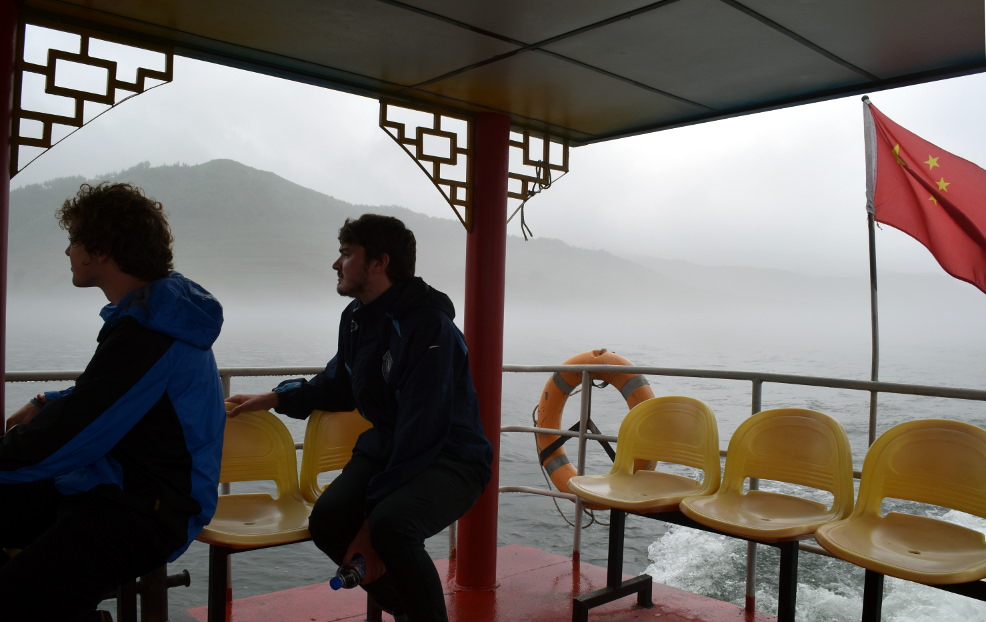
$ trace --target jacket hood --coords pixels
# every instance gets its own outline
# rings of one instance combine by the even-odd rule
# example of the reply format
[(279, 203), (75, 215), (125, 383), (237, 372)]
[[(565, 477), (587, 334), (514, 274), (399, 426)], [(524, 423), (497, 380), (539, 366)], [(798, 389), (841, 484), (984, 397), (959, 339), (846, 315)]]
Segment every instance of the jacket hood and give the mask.
[(169, 276), (151, 283), (130, 293), (118, 305), (108, 304), (100, 312), (104, 325), (98, 337), (99, 342), (116, 322), (123, 317), (132, 317), (144, 326), (200, 348), (210, 348), (219, 336), (223, 321), (223, 306), (209, 292), (176, 271), (172, 271)]
[(441, 311), (451, 319), (455, 318), (455, 310), (451, 299), (444, 293), (431, 287), (419, 277), (396, 283), (380, 297), (381, 303), (390, 309), (394, 316), (399, 318), (406, 310), (424, 307), (432, 307)]

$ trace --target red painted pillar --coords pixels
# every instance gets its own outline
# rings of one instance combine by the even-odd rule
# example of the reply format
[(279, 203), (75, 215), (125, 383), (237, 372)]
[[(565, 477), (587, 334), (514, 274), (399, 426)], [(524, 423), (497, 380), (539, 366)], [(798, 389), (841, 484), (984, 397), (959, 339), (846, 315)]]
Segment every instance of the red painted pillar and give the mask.
[(464, 333), (467, 341), (473, 378), (479, 399), (484, 429), (494, 448), (493, 477), (486, 490), (474, 508), (459, 521), (457, 550), (456, 583), (464, 589), (492, 589), (496, 582), (496, 560), (502, 379), (508, 164), (510, 118), (497, 114), (483, 114), (472, 122), (472, 170), (473, 188), (472, 231), (467, 235)]
[[(6, 369), (6, 323), (9, 213), (10, 193), (10, 160), (11, 130), (13, 106), (13, 86), (16, 61), (16, 44), (18, 24), (18, 3), (11, 1), (1, 3), (0, 12), (0, 117), (0, 201), (0, 266), (0, 379), (5, 379)], [(0, 407), (5, 404), (5, 381), (0, 383)], [(5, 411), (0, 408), (0, 430), (3, 429)]]

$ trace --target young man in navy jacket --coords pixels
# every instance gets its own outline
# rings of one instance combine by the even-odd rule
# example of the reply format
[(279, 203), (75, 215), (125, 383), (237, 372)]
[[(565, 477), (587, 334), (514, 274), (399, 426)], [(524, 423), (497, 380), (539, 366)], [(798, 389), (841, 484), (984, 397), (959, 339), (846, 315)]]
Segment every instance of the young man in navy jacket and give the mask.
[(177, 558), (211, 518), (216, 505), (225, 413), (221, 383), (211, 347), (221, 331), (223, 307), (205, 290), (172, 269), (172, 236), (161, 205), (126, 183), (83, 186), (75, 198), (65, 202), (57, 216), (69, 235), (68, 255), (75, 287), (99, 287), (110, 301), (100, 313), (104, 321), (93, 357), (71, 388), (39, 394), (6, 420), (6, 434), (0, 438), (0, 548), (21, 550), (12, 557), (0, 551), (0, 619), (13, 621), (70, 622), (98, 619), (95, 606), (116, 586)]
[(415, 276), (415, 238), (397, 218), (365, 214), (358, 219), (346, 221), (339, 234), (340, 255), (333, 265), (338, 275), (337, 293), (355, 298), (343, 312), (339, 328), (338, 351), (325, 370), (313, 378), (284, 381), (268, 394), (232, 396), (230, 400), (240, 405), (229, 414), (267, 408), (295, 418), (306, 418), (312, 410), (347, 411), (356, 409), (374, 425), (357, 440), (352, 459), (317, 501), (309, 521), (314, 543), (339, 565), (359, 554), (366, 560), (367, 572), (362, 584), (382, 608), (409, 622), (445, 621), (447, 616), (440, 578), (423, 542), (459, 518), (472, 506), (491, 477), (492, 446), (483, 433), (463, 335), (453, 323), (454, 309), (450, 299)]

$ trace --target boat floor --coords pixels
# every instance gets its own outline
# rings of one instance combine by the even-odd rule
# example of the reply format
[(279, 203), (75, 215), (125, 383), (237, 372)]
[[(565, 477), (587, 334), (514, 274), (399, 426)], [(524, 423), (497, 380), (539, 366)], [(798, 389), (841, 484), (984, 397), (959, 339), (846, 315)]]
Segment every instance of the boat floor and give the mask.
[[(584, 563), (574, 562), (569, 558), (518, 545), (498, 548), (497, 589), (485, 591), (462, 590), (454, 586), (454, 562), (439, 559), (436, 563), (445, 585), (450, 620), (454, 622), (567, 622), (571, 620), (573, 597), (605, 587), (606, 568)], [(366, 597), (362, 590), (331, 591), (326, 584), (318, 584), (234, 601), (231, 622), (357, 622), (365, 619)], [(626, 621), (657, 620), (665, 622), (773, 622), (774, 618), (760, 613), (748, 613), (741, 607), (655, 583), (653, 587), (653, 608), (634, 608), (636, 597), (632, 595), (590, 610), (590, 621)], [(206, 622), (208, 609), (203, 605), (172, 617), (172, 622)], [(387, 614), (382, 614), (385, 622), (393, 619)]]

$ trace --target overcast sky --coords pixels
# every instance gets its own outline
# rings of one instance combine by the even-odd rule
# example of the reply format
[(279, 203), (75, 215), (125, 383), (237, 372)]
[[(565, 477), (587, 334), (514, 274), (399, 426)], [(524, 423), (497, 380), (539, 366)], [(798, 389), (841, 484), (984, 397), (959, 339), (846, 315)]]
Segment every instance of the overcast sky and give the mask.
[[(557, 238), (578, 246), (685, 260), (700, 264), (769, 267), (820, 273), (863, 274), (867, 273), (862, 106), (859, 96), (572, 149), (569, 173), (527, 204), (527, 221), (535, 236)], [(378, 126), (377, 101), (178, 57), (174, 81), (132, 99), (90, 122), (22, 171), (12, 180), (12, 188), (68, 175), (96, 177), (147, 161), (153, 165), (202, 163), (217, 158), (230, 158), (354, 204), (395, 204), (438, 217), (455, 218), (450, 207), (414, 162)], [(944, 149), (982, 166), (986, 165), (986, 76), (980, 75), (871, 94), (872, 103), (893, 120)], [(923, 246), (885, 225), (876, 235), (880, 270), (942, 272)], [(514, 221), (508, 231), (520, 236), (519, 222)]]

